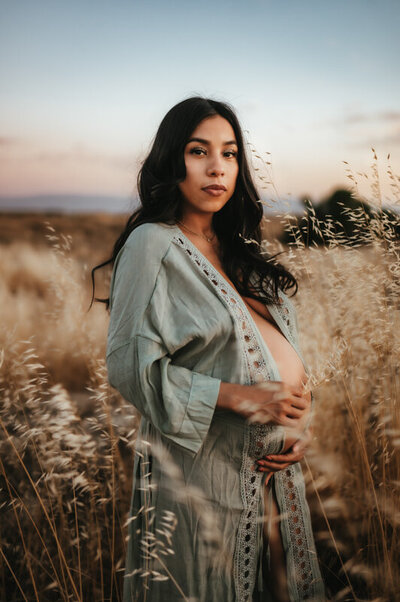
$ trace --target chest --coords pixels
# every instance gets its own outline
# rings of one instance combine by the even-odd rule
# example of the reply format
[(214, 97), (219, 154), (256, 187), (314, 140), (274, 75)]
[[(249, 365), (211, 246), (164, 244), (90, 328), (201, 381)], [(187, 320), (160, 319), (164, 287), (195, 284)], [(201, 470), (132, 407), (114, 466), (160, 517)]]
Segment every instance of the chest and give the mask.
[[(302, 379), (304, 375), (304, 367), (302, 362), (296, 351), (278, 326), (265, 303), (246, 296), (241, 296), (253, 320), (277, 365), (282, 379), (292, 384), (297, 385)], [(228, 277), (224, 270), (218, 254), (215, 249), (208, 246), (202, 245), (202, 252), (205, 257), (229, 284), (238, 292), (232, 281)]]
[[(242, 298), (246, 305), (250, 313), (258, 326), (264, 329), (266, 326), (265, 322), (268, 322), (275, 330), (277, 327), (268, 309), (264, 303), (250, 297), (242, 296)], [(202, 253), (227, 282), (237, 291), (236, 287), (226, 274), (224, 270), (218, 254), (214, 248), (203, 246)]]

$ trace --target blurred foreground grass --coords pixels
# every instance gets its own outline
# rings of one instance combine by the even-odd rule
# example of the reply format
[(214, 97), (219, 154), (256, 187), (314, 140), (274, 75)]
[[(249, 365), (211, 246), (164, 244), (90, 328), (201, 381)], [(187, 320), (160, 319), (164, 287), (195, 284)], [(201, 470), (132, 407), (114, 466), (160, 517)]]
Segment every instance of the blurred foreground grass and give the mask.
[[(0, 414), (0, 600), (120, 600), (125, 553), (125, 540), (137, 419), (134, 408), (108, 387), (104, 359), (107, 319), (104, 307), (97, 304), (87, 313), (91, 295), (89, 268), (107, 257), (125, 219), (119, 217), (83, 217), (34, 219), (9, 216), (8, 228), (0, 228), (1, 278), (0, 291), (1, 321)], [(400, 465), (399, 367), (400, 363), (400, 245), (376, 220), (371, 227), (368, 244), (345, 248), (332, 238), (324, 248), (304, 248), (300, 239), (280, 257), (299, 278), (300, 293), (293, 299), (297, 307), (303, 351), (311, 370), (316, 402), (315, 438), (304, 465), (312, 517), (323, 574), (332, 600), (400, 600), (400, 513), (399, 509)], [(275, 231), (264, 244), (269, 251), (282, 250)], [(96, 295), (107, 296), (108, 276), (104, 275)]]

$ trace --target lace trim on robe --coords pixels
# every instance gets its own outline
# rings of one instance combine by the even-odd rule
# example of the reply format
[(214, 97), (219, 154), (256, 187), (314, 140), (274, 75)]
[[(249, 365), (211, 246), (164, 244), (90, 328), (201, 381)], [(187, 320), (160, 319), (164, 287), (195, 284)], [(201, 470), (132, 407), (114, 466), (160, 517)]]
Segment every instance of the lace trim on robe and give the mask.
[[(234, 579), (238, 602), (251, 602), (257, 576), (259, 524), (258, 510), (263, 489), (262, 481), (263, 474), (253, 469), (255, 460), (269, 454), (279, 453), (282, 443), (282, 437), (277, 436), (279, 431), (276, 426), (251, 424), (246, 427), (240, 474), (241, 495), (244, 509), (239, 520), (234, 562)], [(185, 236), (176, 234), (173, 239), (187, 254), (200, 271), (204, 274), (228, 307), (235, 320), (242, 344), (242, 352), (248, 374), (248, 384), (271, 380), (273, 376), (270, 366), (266, 362), (255, 332), (255, 325), (242, 298), (212, 265)], [(296, 601), (311, 599), (316, 595), (313, 586), (316, 577), (312, 572), (310, 553), (315, 555), (313, 541), (309, 541), (300, 502), (301, 496), (293, 467), (289, 467), (279, 474), (284, 493), (282, 513), (288, 522), (294, 565), (290, 567), (290, 555), (287, 555), (287, 580), (295, 579), (294, 587), (297, 592)], [(282, 294), (280, 298), (279, 317), (284, 323), (289, 335), (289, 341), (299, 353), (297, 345), (295, 325)]]

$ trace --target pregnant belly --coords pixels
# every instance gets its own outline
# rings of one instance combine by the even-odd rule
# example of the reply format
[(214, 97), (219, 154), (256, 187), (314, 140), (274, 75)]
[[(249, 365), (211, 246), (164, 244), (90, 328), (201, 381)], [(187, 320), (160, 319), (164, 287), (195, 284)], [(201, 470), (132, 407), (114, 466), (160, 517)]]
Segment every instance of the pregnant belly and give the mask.
[[(266, 307), (254, 300), (246, 299), (246, 304), (261, 335), (275, 361), (282, 381), (296, 387), (300, 386), (306, 382), (306, 376), (302, 361), (293, 347), (282, 333), (271, 317)], [(257, 302), (263, 309), (264, 316), (260, 315), (261, 307), (258, 312), (253, 307)], [(247, 301), (252, 301), (250, 305)]]
[[(302, 387), (306, 382), (307, 378), (302, 361), (293, 347), (279, 329), (270, 315), (267, 308), (263, 304), (251, 299), (246, 298), (245, 302), (262, 337), (275, 361), (282, 381), (295, 387)], [(304, 416), (299, 422), (296, 429), (285, 428), (285, 442), (284, 451), (288, 450), (298, 438), (305, 427), (308, 417), (307, 411)], [(310, 392), (303, 395), (310, 403)], [(260, 315), (261, 310), (264, 315)], [(257, 305), (257, 312), (255, 308)]]

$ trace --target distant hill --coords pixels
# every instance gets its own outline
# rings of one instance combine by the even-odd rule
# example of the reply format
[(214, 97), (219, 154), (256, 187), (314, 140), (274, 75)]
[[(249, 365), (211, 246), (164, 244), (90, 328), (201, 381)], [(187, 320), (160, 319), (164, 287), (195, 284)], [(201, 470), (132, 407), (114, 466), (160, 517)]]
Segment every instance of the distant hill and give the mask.
[[(108, 195), (58, 194), (43, 194), (45, 195), (8, 196), (0, 195), (0, 213), (77, 214), (103, 213), (116, 214), (131, 214), (138, 205), (138, 198), (132, 198)], [(307, 212), (305, 200), (289, 196), (285, 199), (275, 200), (263, 199), (263, 205), (264, 213), (269, 216), (289, 214), (295, 216), (300, 216)], [(399, 213), (400, 207), (395, 205), (391, 205), (386, 208)], [(313, 203), (318, 212), (325, 205), (320, 202)]]
[(320, 202), (315, 204), (309, 199), (303, 199), (303, 211), (301, 215), (291, 218), (291, 227), (284, 230), (280, 241), (284, 243), (294, 243), (300, 239), (306, 246), (315, 245), (328, 245), (332, 243), (354, 246), (371, 243), (376, 235), (380, 237), (390, 235), (391, 239), (400, 238), (400, 214), (396, 205), (388, 207), (377, 207), (357, 197), (354, 190), (342, 188), (336, 190), (327, 198)]
[(39, 212), (62, 213), (86, 213), (97, 212), (120, 213), (131, 213), (137, 202), (136, 199), (131, 199), (117, 196), (97, 195), (62, 195), (50, 194), (48, 195), (39, 195), (12, 197), (0, 196), (0, 212)]
[[(8, 212), (17, 213), (21, 212), (36, 213), (62, 213), (66, 214), (75, 213), (105, 213), (127, 214), (132, 213), (138, 203), (137, 199), (103, 195), (73, 195), (49, 194), (47, 195), (36, 195), (13, 197), (0, 196), (0, 212)], [(304, 209), (302, 202), (298, 199), (291, 198), (279, 201), (266, 201), (264, 208), (265, 214), (286, 213), (297, 214), (302, 212)]]

